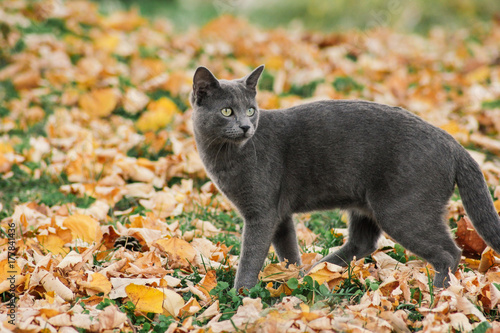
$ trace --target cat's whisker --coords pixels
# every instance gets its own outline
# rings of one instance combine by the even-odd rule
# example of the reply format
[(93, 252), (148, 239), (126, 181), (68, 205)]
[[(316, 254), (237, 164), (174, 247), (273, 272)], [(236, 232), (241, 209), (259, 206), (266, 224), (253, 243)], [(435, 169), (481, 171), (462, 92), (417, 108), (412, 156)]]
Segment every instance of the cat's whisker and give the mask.
[(217, 168), (218, 156), (221, 150), (226, 144), (224, 143), (222, 143), (218, 150), (214, 160), (215, 161), (215, 165)]
[(208, 150), (212, 144), (218, 139), (218, 137), (214, 137), (206, 147)]
[(256, 165), (258, 164), (258, 160), (256, 148), (254, 141), (253, 142), (254, 136), (252, 136), (252, 138), (250, 140), (253, 146), (254, 150), (255, 161)]

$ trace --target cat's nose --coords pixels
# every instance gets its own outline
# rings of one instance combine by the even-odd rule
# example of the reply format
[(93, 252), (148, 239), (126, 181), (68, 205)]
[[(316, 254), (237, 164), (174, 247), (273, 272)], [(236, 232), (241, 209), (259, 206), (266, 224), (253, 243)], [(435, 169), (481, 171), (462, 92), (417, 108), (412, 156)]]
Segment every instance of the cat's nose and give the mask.
[(242, 132), (246, 133), (250, 127), (249, 125), (242, 125), (240, 126), (239, 127), (244, 131)]

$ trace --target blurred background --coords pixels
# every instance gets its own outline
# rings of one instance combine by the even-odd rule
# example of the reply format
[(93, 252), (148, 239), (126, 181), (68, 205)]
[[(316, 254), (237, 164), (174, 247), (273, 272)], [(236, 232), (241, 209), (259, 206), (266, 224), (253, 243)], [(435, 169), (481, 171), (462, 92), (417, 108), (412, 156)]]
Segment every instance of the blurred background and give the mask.
[(105, 0), (97, 1), (100, 5), (103, 12), (111, 12), (119, 9), (138, 8), (143, 15), (150, 17), (165, 17), (172, 21), (177, 29), (182, 31), (193, 25), (199, 26), (222, 14), (229, 13), (242, 17), (261, 27), (272, 28), (280, 26), (291, 28), (305, 28), (310, 30), (329, 31), (340, 31), (354, 28), (363, 30), (381, 26), (387, 26), (400, 31), (425, 33), (435, 25), (443, 26), (449, 29), (457, 29), (465, 27), (488, 25), (494, 17), (500, 20), (500, 1), (496, 0), (381, 0), (362, 1), (342, 0), (312, 0), (308, 1), (298, 0)]

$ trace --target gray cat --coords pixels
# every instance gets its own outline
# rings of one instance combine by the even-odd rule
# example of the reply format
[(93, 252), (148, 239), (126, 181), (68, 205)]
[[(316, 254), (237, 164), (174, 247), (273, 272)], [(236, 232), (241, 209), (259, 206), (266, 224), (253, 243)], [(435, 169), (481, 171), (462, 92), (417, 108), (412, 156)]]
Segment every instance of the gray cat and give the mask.
[(243, 239), (240, 262), (235, 284), (236, 289), (254, 286), (271, 244), (275, 247), (279, 260), (301, 265), (299, 249), (292, 217), (292, 213), (339, 208), (347, 210), (350, 216), (348, 241), (337, 251), (325, 257), (323, 261), (345, 266), (355, 257), (360, 258), (373, 253), (382, 230), (406, 248), (431, 263), (437, 272), (434, 279), (435, 286), (441, 287), (448, 283), (448, 271), (456, 271), (462, 252), (454, 243), (444, 219), (447, 203), (457, 183), (465, 207), (479, 234), (495, 250), (500, 253), (500, 220), (479, 166), (461, 145), (444, 131), (431, 125), (404, 109), (365, 101), (343, 100), (320, 101), (280, 110), (259, 110), (255, 99), (257, 83), (264, 67), (260, 66), (247, 76), (237, 80), (217, 80), (207, 68), (199, 67), (195, 73), (191, 100), (195, 138), (199, 153), (210, 178), (235, 206), (244, 219)]

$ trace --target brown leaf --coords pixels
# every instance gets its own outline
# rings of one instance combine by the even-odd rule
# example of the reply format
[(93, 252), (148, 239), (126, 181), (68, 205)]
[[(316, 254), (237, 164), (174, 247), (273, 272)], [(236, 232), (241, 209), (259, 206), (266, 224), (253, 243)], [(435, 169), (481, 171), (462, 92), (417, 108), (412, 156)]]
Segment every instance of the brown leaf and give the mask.
[(161, 250), (165, 252), (169, 255), (169, 266), (173, 268), (189, 268), (191, 263), (194, 259), (197, 253), (196, 249), (189, 243), (183, 240), (176, 237), (168, 239), (164, 238), (157, 240), (152, 244), (157, 247)]
[(201, 291), (204, 293), (207, 298), (210, 298), (210, 292), (217, 284), (216, 274), (215, 270), (209, 270), (207, 273), (199, 283), (196, 287)]
[(484, 274), (485, 273), (494, 265), (500, 263), (500, 259), (495, 256), (495, 252), (490, 247), (486, 247), (486, 249), (482, 252), (481, 257), (480, 263), (478, 269), (479, 272)]
[(478, 258), (483, 251), (487, 245), (477, 233), (468, 217), (465, 216), (457, 222), (456, 240), (458, 244), (463, 250), (463, 255), (469, 257)]
[(265, 282), (270, 282), (274, 281), (283, 282), (287, 281), (292, 278), (298, 278), (300, 274), (300, 268), (293, 264), (287, 266), (287, 262), (282, 262), (280, 263), (267, 265), (262, 272), (259, 273), (259, 279)]

